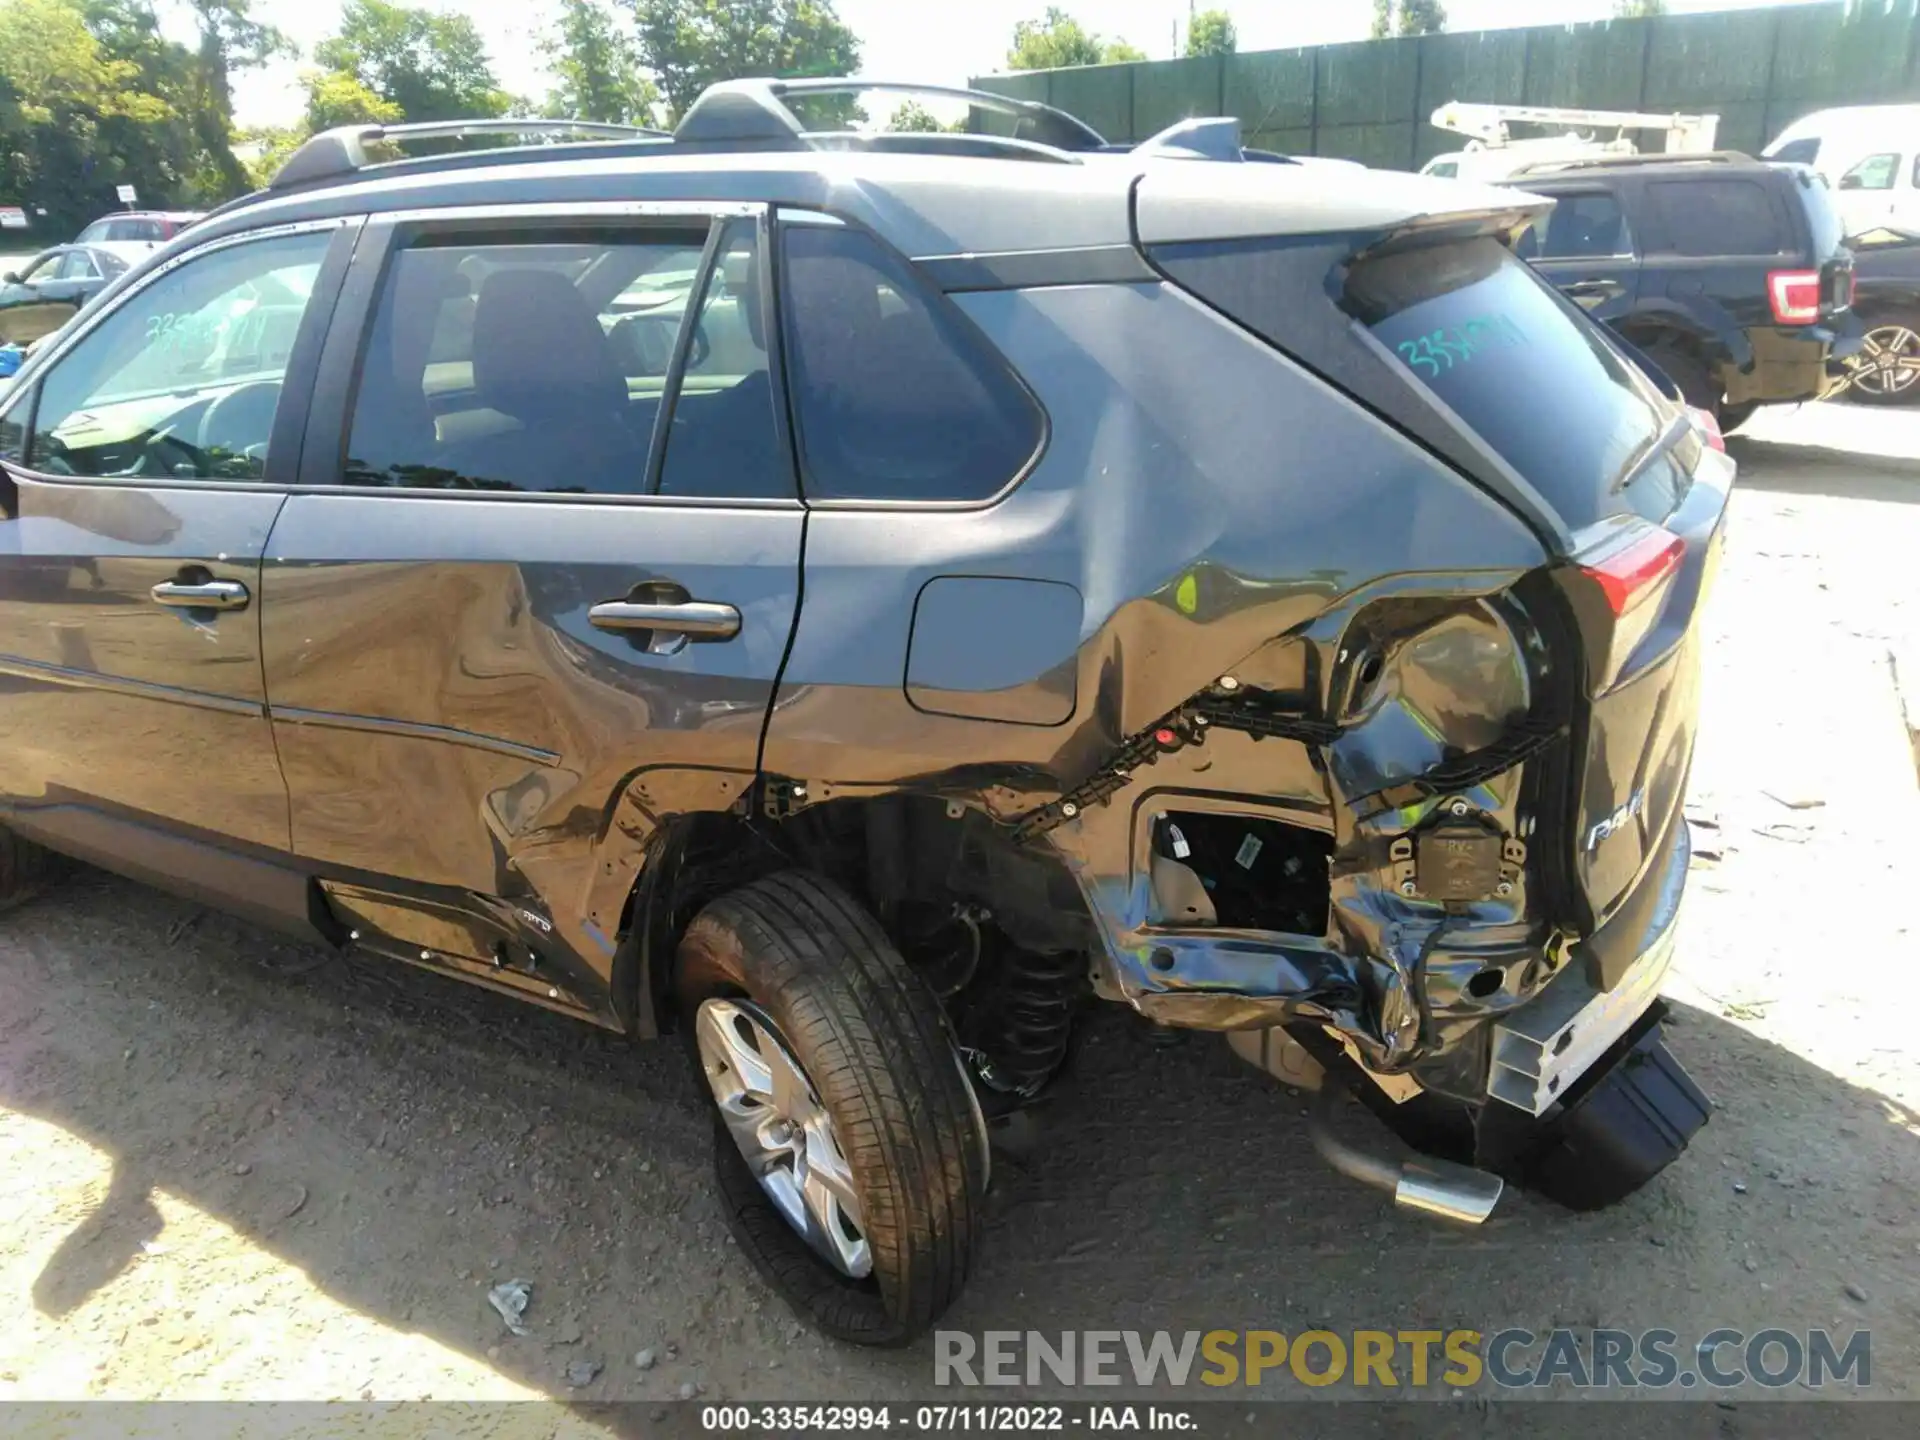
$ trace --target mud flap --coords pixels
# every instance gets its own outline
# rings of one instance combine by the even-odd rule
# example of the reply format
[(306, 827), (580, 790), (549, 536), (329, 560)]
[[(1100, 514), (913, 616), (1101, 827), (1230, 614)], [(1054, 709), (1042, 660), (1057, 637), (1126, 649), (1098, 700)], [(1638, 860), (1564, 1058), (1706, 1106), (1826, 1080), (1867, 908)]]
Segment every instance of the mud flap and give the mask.
[[(1536, 1122), (1503, 1106), (1489, 1106), (1490, 1113), (1503, 1111), (1526, 1126), (1501, 1137), (1482, 1131), (1483, 1162), (1523, 1187), (1576, 1211), (1601, 1210), (1633, 1193), (1678, 1158), (1712, 1113), (1712, 1104), (1664, 1044), (1661, 1023), (1665, 1006), (1658, 1006), (1591, 1069), (1561, 1107)], [(1489, 1114), (1495, 1129), (1507, 1117)]]

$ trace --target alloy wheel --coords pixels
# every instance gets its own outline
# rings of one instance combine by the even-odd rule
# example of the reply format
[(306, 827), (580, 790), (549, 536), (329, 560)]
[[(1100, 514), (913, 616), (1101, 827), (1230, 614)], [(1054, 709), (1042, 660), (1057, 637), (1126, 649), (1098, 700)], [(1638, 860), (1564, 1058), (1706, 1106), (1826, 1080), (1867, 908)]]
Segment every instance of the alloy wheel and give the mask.
[(860, 1198), (834, 1124), (815, 1088), (770, 1017), (751, 1002), (736, 998), (711, 998), (700, 1004), (695, 1021), (695, 1036), (704, 1073), (725, 1124), (753, 1175), (784, 1219), (832, 1267), (855, 1279), (867, 1277), (874, 1268)]
[(1885, 399), (1906, 395), (1920, 382), (1920, 333), (1902, 324), (1886, 324), (1869, 329), (1863, 340), (1861, 351), (1851, 362), (1853, 388)]

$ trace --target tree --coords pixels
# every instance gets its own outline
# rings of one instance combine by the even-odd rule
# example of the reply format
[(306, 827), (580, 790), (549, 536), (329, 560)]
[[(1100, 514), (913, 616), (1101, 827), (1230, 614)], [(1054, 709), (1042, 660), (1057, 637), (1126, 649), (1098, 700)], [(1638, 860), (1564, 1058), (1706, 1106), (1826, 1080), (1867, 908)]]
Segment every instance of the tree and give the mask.
[(1391, 35), (1413, 36), (1442, 32), (1447, 26), (1447, 15), (1441, 0), (1374, 0), (1371, 34), (1373, 38), (1385, 38)]
[[(707, 85), (724, 80), (755, 76), (851, 75), (859, 68), (860, 42), (838, 17), (831, 0), (622, 0), (635, 14), (637, 55), (665, 95), (674, 118), (684, 113)], [(830, 118), (845, 120), (855, 112), (850, 101), (827, 107)]]
[(901, 104), (891, 116), (887, 126), (888, 131), (901, 132), (939, 133), (945, 129), (936, 117), (916, 101), (908, 100)]
[(1615, 0), (1615, 16), (1619, 18), (1648, 18), (1667, 14), (1666, 0)]
[(1194, 15), (1189, 24), (1186, 51), (1188, 57), (1220, 56), (1234, 53), (1237, 48), (1237, 30), (1231, 17), (1227, 12), (1219, 10), (1207, 10)]
[(167, 101), (146, 88), (141, 63), (109, 50), (87, 27), (85, 14), (73, 0), (5, 0), (0, 5), (0, 186), (13, 202), (44, 213), (49, 235), (67, 235), (113, 204), (115, 184), (146, 182), (164, 197), (179, 181), (178, 166), (159, 169), (150, 177), (134, 176), (105, 141), (117, 125), (136, 135), (142, 126), (157, 130), (178, 118)]
[(231, 79), (233, 72), (260, 67), (278, 55), (294, 53), (294, 47), (277, 28), (252, 19), (251, 0), (190, 0), (200, 32), (189, 116), (210, 171), (202, 187), (226, 194), (239, 194), (249, 183), (249, 174), (232, 152), (233, 110)]
[(614, 123), (648, 124), (659, 92), (641, 71), (637, 48), (611, 12), (598, 0), (560, 0), (560, 18), (539, 46), (556, 81), (543, 109), (548, 116)]
[(506, 112), (511, 100), (498, 85), (477, 27), (469, 17), (409, 8), (382, 0), (348, 0), (342, 11), (340, 32), (316, 46), (315, 57), (325, 69), (354, 78), (366, 91), (397, 107), (406, 120), (423, 121), (496, 117)]
[(308, 71), (299, 78), (307, 97), (305, 114), (308, 134), (340, 126), (396, 123), (404, 117), (401, 107), (371, 90), (353, 75), (342, 71)]
[(1007, 58), (1008, 68), (1015, 71), (1051, 69), (1147, 60), (1145, 53), (1123, 41), (1105, 41), (1085, 28), (1078, 20), (1056, 7), (1049, 7), (1042, 19), (1018, 22), (1015, 27), (1014, 41)]

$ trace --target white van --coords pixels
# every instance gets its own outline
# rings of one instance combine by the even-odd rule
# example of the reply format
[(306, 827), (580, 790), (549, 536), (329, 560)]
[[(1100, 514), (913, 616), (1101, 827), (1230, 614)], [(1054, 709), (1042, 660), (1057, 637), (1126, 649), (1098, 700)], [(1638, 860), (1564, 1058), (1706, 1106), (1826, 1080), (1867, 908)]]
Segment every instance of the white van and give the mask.
[(1836, 108), (1815, 112), (1789, 125), (1763, 152), (1763, 158), (1808, 165), (1824, 175), (1832, 187), (1849, 235), (1884, 226), (1920, 231), (1920, 103)]

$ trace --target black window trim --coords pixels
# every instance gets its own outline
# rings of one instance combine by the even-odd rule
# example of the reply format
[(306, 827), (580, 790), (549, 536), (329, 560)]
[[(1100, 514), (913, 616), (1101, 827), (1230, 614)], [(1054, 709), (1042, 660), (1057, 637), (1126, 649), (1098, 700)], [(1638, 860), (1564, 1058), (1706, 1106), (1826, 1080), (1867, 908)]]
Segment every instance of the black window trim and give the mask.
[(983, 498), (962, 500), (929, 500), (811, 496), (806, 457), (800, 439), (795, 400), (782, 375), (780, 392), (784, 395), (790, 436), (789, 451), (795, 462), (804, 503), (808, 509), (842, 511), (972, 512), (990, 509), (1002, 503), (1033, 474), (1050, 450), (1053, 426), (1049, 411), (1027, 380), (946, 290), (936, 283), (923, 267), (864, 223), (830, 211), (782, 203), (775, 213), (774, 249), (779, 252), (773, 266), (779, 313), (778, 329), (783, 338), (790, 326), (783, 231), (786, 226), (829, 225), (859, 232), (897, 260), (914, 281), (927, 305), (948, 315), (976, 339), (988, 363), (997, 366), (1030, 401), (1040, 421), (1033, 451), (1000, 488)]
[(0, 461), (10, 470), (39, 484), (84, 486), (99, 485), (150, 489), (205, 488), (230, 491), (283, 492), (291, 488), (289, 481), (309, 407), (304, 404), (278, 405), (268, 447), (267, 475), (255, 481), (204, 477), (55, 475), (27, 465), (35, 437), (42, 379), (134, 296), (191, 261), (237, 246), (305, 233), (336, 232), (322, 260), (283, 376), (283, 395), (305, 395), (304, 373), (315, 363), (338, 297), (339, 284), (365, 216), (348, 215), (301, 221), (222, 235), (175, 255), (149, 270), (131, 267), (112, 279), (63, 331), (53, 349), (35, 356), (23, 385), (17, 380), (0, 402), (0, 416), (10, 413), (18, 395), (30, 395), (21, 461)]
[[(791, 510), (803, 508), (799, 496), (774, 498), (665, 495), (654, 493), (616, 494), (353, 485), (341, 483), (359, 375), (389, 272), (397, 255), (424, 233), (608, 227), (707, 229), (693, 303), (697, 302), (716, 239), (730, 220), (757, 218), (761, 236), (763, 282), (771, 205), (764, 202), (663, 200), (659, 201), (554, 202), (421, 208), (370, 214), (326, 335), (295, 479), (285, 487), (290, 493), (540, 504)], [(682, 376), (670, 365), (648, 455), (648, 484), (657, 490), (654, 446), (665, 434), (662, 423)], [(779, 385), (777, 328), (769, 322), (769, 382)], [(783, 423), (780, 438), (791, 460), (790, 433)], [(683, 362), (677, 335), (675, 365)]]

